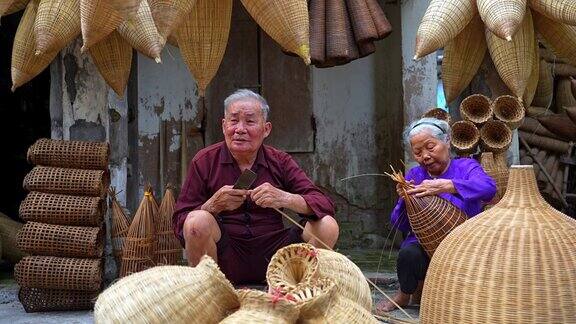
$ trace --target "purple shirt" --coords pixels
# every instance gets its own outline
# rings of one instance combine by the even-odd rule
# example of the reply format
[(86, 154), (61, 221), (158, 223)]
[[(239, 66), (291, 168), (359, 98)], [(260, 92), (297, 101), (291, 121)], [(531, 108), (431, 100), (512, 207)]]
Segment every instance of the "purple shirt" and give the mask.
[[(189, 165), (188, 174), (176, 204), (173, 219), (173, 228), (178, 238), (183, 242), (182, 230), (185, 219), (190, 211), (197, 210), (218, 190), (225, 185), (233, 185), (241, 174), (241, 170), (224, 142), (220, 142), (203, 149), (198, 152)], [(318, 188), (311, 181), (290, 155), (267, 145), (262, 145), (258, 152), (251, 170), (257, 173), (257, 178), (249, 189), (253, 189), (267, 182), (275, 187), (288, 192), (301, 195), (315, 215), (305, 216), (310, 219), (318, 219), (328, 215), (334, 215), (334, 207), (332, 201)], [(268, 232), (284, 228), (282, 217), (275, 209), (258, 207), (249, 197), (244, 205), (235, 210), (222, 212), (217, 217), (230, 236), (246, 238), (256, 237)]]
[[(452, 159), (447, 171), (436, 178), (448, 179), (452, 180), (457, 193), (442, 193), (437, 196), (447, 200), (465, 213), (469, 218), (474, 216), (481, 212), (483, 207), (483, 202), (488, 202), (493, 198), (497, 190), (495, 182), (491, 177), (486, 174), (481, 166), (476, 160), (468, 158)], [(391, 215), (391, 222), (392, 226), (403, 232), (408, 234), (401, 246), (402, 247), (418, 242), (416, 237), (411, 228), (406, 212), (404, 199), (400, 198)], [(429, 180), (433, 179), (423, 167), (417, 166), (408, 171), (405, 177), (408, 180), (414, 180), (415, 184), (420, 184), (425, 180)]]

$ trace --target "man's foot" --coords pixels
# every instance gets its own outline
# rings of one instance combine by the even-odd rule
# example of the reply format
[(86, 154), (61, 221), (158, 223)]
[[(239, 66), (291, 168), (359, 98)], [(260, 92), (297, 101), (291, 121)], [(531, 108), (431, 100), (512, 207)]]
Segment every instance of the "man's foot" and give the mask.
[[(380, 314), (382, 313), (389, 312), (397, 308), (397, 306), (395, 305), (390, 301), (386, 299), (380, 302), (376, 305), (376, 314)], [(410, 295), (404, 293), (400, 291), (398, 291), (392, 298), (397, 305), (401, 307), (404, 307), (408, 305), (410, 301)]]

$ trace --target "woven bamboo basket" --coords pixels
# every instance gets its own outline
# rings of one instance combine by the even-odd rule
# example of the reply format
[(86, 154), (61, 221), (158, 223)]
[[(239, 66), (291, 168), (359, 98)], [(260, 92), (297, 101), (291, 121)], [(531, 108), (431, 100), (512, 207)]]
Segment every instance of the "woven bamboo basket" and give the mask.
[(0, 5), (0, 17), (3, 16), (11, 14), (21, 10), (25, 9), (30, 0), (4, 0)]
[[(425, 281), (420, 312), (421, 323), (487, 323), (491, 322), (510, 323), (576, 323), (576, 221), (554, 209), (543, 200), (538, 191), (532, 166), (511, 166), (507, 193), (498, 204), (463, 224), (443, 241), (430, 263)], [(462, 303), (462, 292), (475, 297)]]
[(511, 96), (503, 95), (496, 98), (492, 103), (493, 107), (492, 108), (495, 117), (503, 122), (511, 129), (517, 129), (525, 115), (524, 107), (522, 103), (516, 98)]
[(107, 171), (101, 170), (89, 170), (53, 167), (36, 166), (26, 176), (24, 180), (24, 188), (29, 191), (38, 191), (48, 193), (85, 196), (94, 196), (103, 197), (108, 189), (109, 179), (109, 175)]
[(141, 6), (141, 3), (147, 0), (108, 0), (112, 8), (116, 11), (126, 20), (137, 20), (138, 12)]
[(356, 42), (365, 42), (374, 40), (378, 38), (378, 33), (370, 12), (370, 10), (365, 0), (345, 0), (348, 10)]
[(18, 248), (17, 240), (17, 236), (18, 232), (23, 228), (23, 224), (15, 221), (10, 218), (6, 215), (0, 212), (0, 240), (2, 247), (2, 258), (14, 264), (20, 261), (20, 260), (27, 255)]
[(217, 323), (223, 319), (229, 311), (239, 306), (238, 297), (233, 287), (211, 258), (204, 256), (196, 267), (174, 266), (161, 266), (131, 275), (116, 282), (101, 294), (95, 304), (94, 315), (95, 323), (191, 323)]
[(502, 121), (493, 120), (486, 122), (480, 130), (480, 141), (482, 150), (487, 152), (500, 153), (506, 151), (511, 144), (512, 140), (512, 130)]
[(120, 271), (120, 278), (138, 272), (142, 271), (155, 265), (154, 258), (154, 250), (156, 243), (154, 221), (154, 216), (156, 211), (154, 207), (155, 202), (151, 192), (147, 190), (131, 223), (126, 238), (125, 237), (122, 253), (122, 259)]
[(359, 58), (362, 58), (367, 56), (375, 52), (376, 50), (376, 45), (373, 43), (375, 42), (366, 42), (362, 43), (358, 43)]
[(442, 81), (447, 102), (452, 102), (467, 87), (474, 76), (477, 72), (484, 58), (487, 48), (486, 40), (484, 34), (484, 26), (480, 18), (477, 14), (464, 29), (453, 39), (448, 42), (444, 49), (444, 57), (442, 61)]
[(534, 43), (534, 51), (535, 59), (533, 62), (532, 69), (526, 87), (525, 91), (523, 95), (522, 100), (523, 107), (529, 107), (532, 103), (533, 100), (536, 93), (536, 89), (538, 85), (539, 79), (540, 64), (539, 51), (537, 37)]
[(154, 22), (150, 8), (147, 0), (142, 0), (137, 11), (135, 16), (128, 20), (124, 20), (117, 29), (121, 36), (133, 47), (138, 51), (149, 58), (154, 59), (156, 63), (161, 63), (161, 50), (162, 52), (164, 41), (163, 43)]
[(472, 0), (432, 0), (429, 5), (423, 17), (418, 29), (416, 37), (415, 54), (415, 59), (421, 58), (445, 46), (451, 40), (457, 36), (469, 23), (477, 12), (476, 5), (476, 1)]
[(559, 137), (567, 141), (576, 141), (576, 125), (568, 118), (564, 115), (556, 114), (557, 115), (544, 116), (536, 118), (545, 128)]
[(183, 21), (189, 14), (196, 3), (196, 0), (147, 0), (149, 3), (152, 15), (158, 31), (164, 43), (167, 41), (168, 37)]
[(311, 63), (316, 65), (324, 62), (326, 58), (326, 31), (326, 0), (311, 0), (309, 3), (310, 44)]
[(366, 2), (378, 34), (378, 39), (383, 39), (387, 37), (391, 33), (393, 29), (383, 10), (377, 0), (366, 0)]
[(576, 107), (564, 107), (564, 109), (566, 112), (566, 113), (574, 124), (576, 124)]
[(18, 235), (18, 245), (21, 250), (32, 255), (58, 256), (63, 257), (90, 258), (98, 258), (102, 256), (104, 245), (104, 227), (88, 227), (57, 225), (53, 225), (35, 222), (27, 222)]
[(223, 58), (228, 40), (231, 23), (232, 5), (232, 0), (197, 0), (195, 6), (191, 11), (183, 23), (178, 27), (177, 34), (178, 42), (183, 59), (198, 84), (199, 96), (203, 96), (206, 88), (217, 72)]
[(506, 191), (509, 174), (509, 169), (505, 158), (505, 154), (502, 153), (498, 154), (494, 154), (491, 152), (484, 152), (481, 156), (480, 161), (483, 168), (486, 173), (495, 180), (497, 187), (497, 192), (492, 201), (489, 202), (489, 204), (495, 204), (500, 201)]
[(492, 118), (493, 111), (492, 110), (491, 100), (487, 97), (483, 95), (479, 94), (474, 94), (467, 97), (461, 102), (460, 107), (460, 114), (464, 120), (468, 120), (476, 124), (482, 124), (486, 122)]
[(572, 25), (576, 25), (576, 3), (570, 0), (530, 0), (529, 3), (531, 8), (537, 11), (552, 20), (565, 24)]
[(157, 265), (176, 265), (180, 263), (182, 254), (182, 248), (179, 241), (175, 236), (172, 227), (172, 216), (174, 212), (175, 200), (172, 187), (168, 187), (165, 192), (159, 208), (155, 221), (155, 231), (157, 238), (157, 245), (155, 251), (155, 261)]
[(91, 47), (105, 38), (109, 35), (122, 23), (123, 19), (121, 15), (117, 11), (113, 9), (109, 2), (104, 0), (80, 0), (80, 14), (81, 28), (83, 41), (82, 52), (86, 52)]
[(128, 42), (122, 38), (117, 31), (114, 31), (104, 39), (94, 45), (90, 49), (90, 54), (94, 62), (100, 73), (109, 86), (121, 97), (123, 97), (129, 77), (130, 73), (133, 53), (132, 48)]
[(80, 13), (80, 0), (40, 0), (37, 14), (34, 26), (34, 30), (36, 34), (36, 53), (40, 54), (53, 52), (61, 49), (81, 34)]
[(478, 0), (478, 11), (487, 28), (494, 34), (502, 39), (511, 40), (521, 25), (527, 9), (527, 0), (515, 0), (511, 1), (491, 0)]
[(557, 63), (559, 64), (554, 64), (554, 74), (557, 76), (567, 77), (571, 77), (576, 76), (576, 68), (572, 65), (567, 64), (563, 63)]
[(553, 114), (553, 112), (547, 108), (532, 106), (527, 108), (526, 109), (526, 116), (536, 118), (541, 116), (545, 116)]
[(530, 117), (525, 117), (519, 127), (519, 131), (520, 130), (530, 133), (534, 133), (535, 134), (557, 139), (557, 136), (548, 130), (543, 126), (541, 124), (537, 119)]
[(307, 65), (310, 64), (309, 27), (307, 0), (276, 1), (240, 0), (253, 18), (263, 30), (283, 48), (301, 57)]
[(90, 291), (97, 291), (101, 289), (103, 273), (103, 265), (101, 259), (86, 259), (70, 258), (50, 256), (29, 256), (22, 259), (14, 268), (14, 275), (16, 280), (21, 287), (36, 288), (73, 290)]
[(559, 57), (552, 51), (545, 47), (540, 47), (539, 49), (540, 57), (546, 61), (547, 62), (553, 64), (563, 63), (567, 63), (568, 62), (564, 59)]
[(335, 63), (334, 65), (344, 64), (352, 60), (354, 56), (354, 48), (355, 43), (353, 39), (353, 33), (350, 33), (350, 24), (345, 1), (337, 0), (326, 0), (326, 61)]
[(529, 9), (524, 16), (524, 20), (511, 41), (507, 41), (498, 37), (487, 29), (485, 33), (489, 51), (497, 71), (503, 81), (516, 97), (522, 98), (526, 88), (532, 69), (535, 59), (534, 47), (535, 37), (532, 16)]
[(267, 282), (269, 287), (284, 292), (296, 289), (297, 286), (307, 284), (316, 279), (318, 271), (318, 260), (316, 257), (317, 251), (312, 245), (305, 243), (300, 244), (293, 244), (279, 249), (273, 256), (269, 263), (266, 275)]
[(125, 239), (127, 235), (130, 224), (129, 220), (124, 210), (116, 198), (116, 193), (114, 188), (109, 191), (112, 212), (111, 214), (112, 218), (111, 231), (112, 247), (115, 258), (118, 265), (121, 263), (122, 257), (122, 251)]
[(50, 224), (61, 225), (86, 226), (97, 226), (101, 225), (106, 208), (103, 199), (99, 197), (79, 196), (62, 195), (37, 192), (34, 191), (29, 193), (20, 205), (19, 214), (22, 219), (26, 221), (32, 221)]
[(546, 108), (550, 107), (551, 103), (553, 99), (553, 92), (554, 80), (549, 63), (543, 60), (541, 60), (539, 64), (539, 79), (533, 99), (531, 105)]
[(246, 323), (263, 324), (269, 323), (288, 324), (296, 323), (299, 315), (299, 311), (294, 302), (287, 299), (280, 295), (276, 296), (262, 291), (243, 289), (237, 291), (240, 304), (240, 309), (224, 319), (219, 323), (226, 324), (242, 324)]
[(456, 153), (462, 156), (466, 156), (475, 153), (480, 139), (480, 133), (478, 129), (475, 124), (469, 121), (458, 121), (453, 124), (451, 130), (451, 145)]
[(555, 103), (556, 113), (562, 113), (562, 107), (569, 107), (576, 106), (576, 99), (572, 92), (571, 86), (571, 82), (569, 78), (561, 78), (557, 81), (556, 88)]
[(59, 52), (56, 51), (44, 54), (35, 55), (36, 35), (34, 31), (34, 23), (37, 13), (39, 0), (31, 0), (28, 4), (21, 20), (18, 26), (14, 40), (12, 51), (11, 66), (12, 91), (34, 78), (46, 68)]
[(534, 24), (535, 28), (544, 39), (543, 40), (547, 47), (552, 49), (556, 54), (571, 64), (576, 66), (576, 27), (563, 24), (552, 20), (534, 11)]
[(108, 160), (110, 151), (108, 143), (102, 142), (74, 141), (56, 140), (41, 138), (28, 148), (27, 159), (29, 163), (38, 165), (70, 168), (107, 170), (108, 166)]
[(556, 152), (562, 154), (567, 153), (570, 149), (572, 145), (564, 141), (542, 136), (522, 131), (519, 131), (519, 136), (525, 140), (529, 145), (533, 146), (552, 152)]
[(89, 310), (93, 308), (94, 302), (98, 296), (99, 292), (67, 290), (46, 289), (21, 287), (18, 294), (18, 297), (26, 312), (30, 313), (35, 312), (62, 311), (70, 311)]
[(370, 289), (367, 281), (362, 272), (352, 261), (342, 254), (332, 251), (318, 248), (317, 253), (319, 278), (327, 278), (333, 281), (336, 286), (336, 294), (347, 298), (356, 303), (368, 311), (371, 311), (372, 303), (372, 298)]
[(450, 125), (452, 125), (452, 122), (450, 114), (445, 110), (441, 108), (432, 108), (427, 111), (420, 117), (425, 118), (434, 118), (445, 121)]

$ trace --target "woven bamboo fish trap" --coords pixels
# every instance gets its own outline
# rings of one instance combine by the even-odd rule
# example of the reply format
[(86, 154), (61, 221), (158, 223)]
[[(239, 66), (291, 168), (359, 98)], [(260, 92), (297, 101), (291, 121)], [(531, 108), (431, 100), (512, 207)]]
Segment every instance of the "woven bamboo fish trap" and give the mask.
[(157, 28), (158, 32), (162, 38), (162, 42), (166, 42), (169, 36), (183, 21), (188, 15), (196, 3), (196, 0), (148, 0), (153, 18)]
[(39, 165), (69, 168), (88, 169), (107, 170), (108, 166), (108, 161), (110, 149), (108, 143), (101, 142), (56, 140), (43, 138), (38, 140), (30, 146), (27, 152), (27, 159), (29, 163)]
[(382, 8), (378, 2), (378, 0), (366, 0), (366, 2), (378, 34), (378, 39), (383, 39), (387, 37), (391, 33), (393, 29)]
[(19, 214), (22, 219), (26, 221), (32, 221), (57, 225), (90, 226), (100, 226), (103, 220), (103, 215), (106, 210), (103, 199), (99, 197), (63, 195), (45, 193), (33, 191), (29, 193), (20, 205)]
[(369, 8), (365, 0), (345, 0), (347, 6), (356, 42), (365, 42), (374, 40), (378, 38), (378, 33), (370, 12)]
[(240, 304), (240, 309), (224, 319), (219, 323), (234, 324), (242, 324), (246, 323), (263, 324), (269, 323), (288, 324), (296, 323), (299, 315), (299, 311), (294, 302), (287, 299), (282, 296), (276, 296), (262, 291), (243, 289), (237, 291)]
[(125, 239), (127, 235), (130, 224), (129, 220), (124, 210), (116, 198), (116, 194), (115, 189), (109, 189), (112, 213), (112, 226), (111, 233), (112, 245), (113, 253), (115, 257), (117, 263), (120, 264), (122, 257), (122, 251), (124, 244)]
[(553, 138), (557, 138), (557, 136), (548, 130), (543, 126), (541, 124), (537, 119), (530, 117), (525, 117), (519, 127), (519, 130), (525, 131), (526, 132)]
[(279, 249), (273, 256), (269, 263), (266, 275), (267, 282), (269, 287), (275, 289), (285, 292), (295, 289), (300, 285), (308, 284), (317, 278), (318, 268), (318, 260), (316, 257), (317, 251), (312, 245), (305, 243), (300, 244), (293, 244)]
[(51, 167), (36, 166), (26, 176), (24, 180), (24, 188), (29, 191), (38, 191), (48, 193), (71, 195), (104, 197), (107, 191), (109, 183), (109, 175), (107, 171), (101, 170), (91, 170)]
[(357, 51), (345, 1), (335, 0), (326, 0), (326, 63), (334, 63), (331, 65), (339, 65), (344, 64), (358, 57), (359, 53)]
[(539, 78), (540, 64), (538, 42), (535, 38), (534, 47), (534, 51), (535, 59), (533, 62), (532, 69), (526, 87), (525, 91), (523, 95), (522, 100), (523, 107), (529, 107), (531, 104), (536, 93), (536, 89), (538, 85)]
[(326, 0), (311, 0), (309, 3), (310, 46), (311, 64), (320, 64), (324, 62), (326, 58), (326, 8)]
[(121, 97), (124, 95), (130, 73), (133, 53), (130, 44), (124, 39), (120, 35), (117, 31), (113, 31), (110, 35), (94, 45), (90, 49), (90, 54), (94, 62), (100, 73), (109, 86)]
[(548, 18), (538, 13), (534, 12), (534, 25), (536, 29), (544, 39), (543, 40), (547, 47), (552, 49), (555, 54), (566, 60), (572, 65), (576, 65), (576, 26), (571, 26), (559, 23)]
[(467, 97), (461, 102), (460, 107), (460, 114), (464, 120), (468, 120), (476, 124), (482, 124), (491, 119), (493, 113), (492, 109), (491, 100), (487, 97), (483, 95), (479, 94), (474, 94)]
[(545, 128), (559, 137), (567, 141), (576, 141), (576, 125), (568, 118), (564, 115), (556, 114), (557, 115), (544, 116), (536, 118)]
[(423, 17), (417, 32), (415, 50), (415, 59), (421, 58), (445, 46), (451, 40), (457, 36), (469, 23), (477, 12), (476, 5), (476, 1), (472, 0), (432, 0), (429, 5)]
[(126, 20), (137, 20), (138, 12), (141, 6), (141, 3), (147, 0), (108, 0), (108, 1), (112, 8), (116, 11)]
[(487, 152), (500, 153), (506, 151), (511, 144), (512, 140), (512, 131), (504, 122), (496, 120), (492, 120), (485, 123), (480, 130), (480, 141), (482, 150)]
[(307, 0), (279, 1), (242, 0), (241, 1), (246, 9), (262, 29), (284, 49), (301, 57), (307, 65), (310, 64), (309, 25)]
[(572, 145), (564, 141), (535, 134), (522, 131), (519, 131), (519, 136), (525, 140), (529, 145), (543, 149), (552, 152), (556, 152), (561, 154), (565, 154), (571, 149)]
[(131, 223), (126, 238), (125, 237), (122, 253), (122, 259), (120, 273), (120, 277), (122, 277), (154, 267), (154, 249), (156, 245), (155, 235), (154, 218), (155, 210), (153, 205), (155, 202), (151, 192), (147, 190)]
[(131, 275), (116, 282), (101, 294), (95, 304), (94, 317), (95, 323), (197, 323), (218, 323), (225, 317), (227, 313), (239, 306), (238, 297), (233, 287), (211, 258), (204, 256), (196, 267), (174, 266), (161, 266)]
[(98, 296), (99, 292), (67, 290), (33, 288), (21, 287), (18, 294), (18, 297), (26, 312), (30, 313), (35, 312), (62, 311), (70, 311), (89, 310), (93, 308), (94, 302)]
[(447, 43), (444, 49), (444, 56), (442, 62), (442, 81), (447, 102), (452, 102), (469, 84), (472, 79), (476, 74), (484, 58), (487, 48), (486, 40), (484, 34), (484, 26), (480, 18), (477, 14), (464, 29), (453, 39)]
[(480, 161), (483, 168), (486, 173), (495, 180), (497, 187), (497, 192), (490, 204), (495, 204), (500, 201), (506, 191), (509, 174), (509, 169), (506, 162), (505, 158), (505, 154), (494, 154), (491, 152), (483, 152), (480, 158)]
[(564, 109), (566, 112), (566, 113), (574, 124), (576, 124), (576, 107), (564, 107)]
[(157, 265), (176, 265), (180, 263), (182, 254), (182, 248), (178, 240), (175, 236), (172, 227), (172, 216), (174, 212), (175, 200), (172, 187), (168, 187), (165, 192), (162, 200), (155, 220), (157, 243), (155, 251), (155, 259)]
[(12, 91), (34, 78), (46, 68), (59, 52), (56, 51), (44, 54), (35, 55), (36, 47), (36, 35), (34, 31), (34, 23), (37, 13), (39, 0), (31, 0), (28, 4), (21, 20), (18, 26), (14, 40), (12, 52), (11, 65)]
[(487, 28), (494, 34), (502, 39), (511, 40), (522, 23), (524, 17), (527, 10), (527, 0), (514, 0), (510, 1), (492, 0), (478, 0), (478, 10)]
[(2, 258), (14, 264), (18, 262), (27, 255), (18, 248), (17, 239), (18, 232), (22, 229), (23, 225), (22, 223), (17, 222), (0, 212), (0, 240), (2, 247)]
[(467, 156), (476, 152), (477, 148), (480, 138), (480, 133), (478, 129), (475, 124), (469, 121), (458, 121), (453, 124), (451, 128), (451, 140), (450, 142), (452, 147), (457, 154), (461, 156)]
[(133, 47), (138, 51), (149, 58), (154, 59), (156, 63), (161, 63), (161, 50), (162, 52), (164, 42), (162, 41), (154, 22), (150, 8), (147, 0), (142, 0), (140, 3), (139, 8), (135, 16), (128, 20), (124, 20), (117, 29), (121, 36)]
[(445, 121), (450, 125), (452, 125), (452, 122), (450, 114), (445, 110), (441, 108), (432, 108), (427, 111), (420, 117), (425, 118), (434, 118)]
[(552, 20), (565, 24), (572, 25), (576, 25), (576, 2), (569, 0), (529, 0), (530, 7), (534, 10), (537, 11)]
[(80, 14), (81, 28), (83, 41), (82, 52), (86, 52), (91, 47), (105, 38), (109, 35), (122, 23), (123, 19), (121, 15), (111, 6), (109, 1), (103, 0), (80, 0)]
[(498, 37), (487, 29), (485, 33), (489, 51), (497, 71), (503, 81), (516, 97), (522, 98), (524, 93), (532, 70), (532, 66), (536, 59), (534, 51), (535, 41), (535, 37), (532, 16), (529, 9), (524, 16), (524, 20), (511, 41), (507, 41)]
[(177, 32), (178, 44), (184, 61), (197, 82), (200, 96), (203, 96), (206, 88), (217, 72), (223, 58), (228, 40), (230, 28), (232, 11), (232, 0), (197, 0), (196, 4), (182, 24), (178, 28)]
[(561, 113), (562, 111), (562, 107), (569, 107), (576, 106), (576, 99), (572, 92), (571, 86), (571, 82), (569, 78), (562, 78), (557, 81), (555, 98), (556, 100), (555, 104), (556, 112)]
[(540, 116), (544, 116), (553, 114), (554, 113), (550, 110), (546, 108), (540, 107), (531, 106), (531, 107), (526, 108), (526, 116), (536, 118)]
[(97, 291), (101, 289), (103, 272), (103, 265), (101, 259), (83, 259), (48, 256), (29, 256), (22, 259), (14, 268), (14, 275), (16, 280), (21, 287), (36, 288), (73, 290), (90, 291)]
[[(510, 323), (576, 323), (576, 220), (557, 211), (545, 202), (538, 191), (532, 166), (512, 166), (506, 194), (501, 201), (492, 208), (478, 215), (458, 228), (442, 242), (430, 263), (424, 285), (420, 314), (421, 323), (487, 323), (491, 322)], [(462, 292), (475, 297), (462, 303)], [(557, 298), (562, 295), (562, 302)]]
[(546, 108), (550, 107), (551, 103), (553, 99), (553, 92), (554, 80), (549, 63), (543, 60), (541, 60), (539, 64), (539, 78), (538, 83), (531, 105)]
[(559, 64), (554, 64), (554, 74), (557, 76), (567, 77), (571, 77), (576, 76), (576, 67), (575, 67), (571, 65), (562, 63), (557, 63)]
[(375, 52), (376, 50), (376, 45), (373, 43), (375, 42), (367, 42), (363, 43), (358, 43), (359, 58), (362, 58), (367, 56)]
[(516, 98), (512, 96), (507, 95), (503, 95), (498, 97), (492, 102), (494, 115), (497, 119), (503, 122), (511, 129), (516, 129), (520, 124), (525, 115), (524, 107), (522, 103)]
[(26, 6), (30, 0), (5, 0), (0, 3), (0, 17), (3, 16), (11, 14), (24, 9), (26, 8)]
[(54, 51), (58, 51), (74, 40), (77, 36), (81, 34), (80, 13), (80, 0), (40, 0), (37, 14), (34, 26), (34, 30), (36, 34), (36, 54), (50, 53)]

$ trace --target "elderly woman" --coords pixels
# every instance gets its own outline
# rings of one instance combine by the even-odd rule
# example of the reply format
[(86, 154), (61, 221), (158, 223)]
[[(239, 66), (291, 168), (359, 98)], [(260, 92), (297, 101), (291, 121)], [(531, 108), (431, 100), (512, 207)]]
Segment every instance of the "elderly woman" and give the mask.
[[(430, 195), (436, 195), (449, 201), (469, 217), (473, 217), (482, 211), (484, 202), (490, 201), (496, 193), (496, 186), (494, 180), (485, 173), (481, 166), (476, 160), (468, 158), (451, 159), (450, 152), (450, 127), (447, 122), (433, 118), (423, 118), (411, 123), (404, 131), (404, 141), (410, 145), (413, 156), (419, 165), (409, 170), (405, 177), (416, 186), (406, 193), (419, 197)], [(418, 242), (408, 220), (404, 200), (400, 198), (391, 215), (391, 225), (404, 233), (405, 237), (398, 255), (397, 264), (397, 272), (400, 288), (393, 298), (398, 305), (405, 306), (409, 304), (411, 297), (413, 303), (419, 303), (420, 296), (429, 262), (429, 258)], [(389, 301), (385, 301), (378, 305), (377, 310), (386, 312), (393, 310), (396, 306)], [(401, 188), (397, 185), (397, 191), (400, 195)]]

